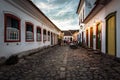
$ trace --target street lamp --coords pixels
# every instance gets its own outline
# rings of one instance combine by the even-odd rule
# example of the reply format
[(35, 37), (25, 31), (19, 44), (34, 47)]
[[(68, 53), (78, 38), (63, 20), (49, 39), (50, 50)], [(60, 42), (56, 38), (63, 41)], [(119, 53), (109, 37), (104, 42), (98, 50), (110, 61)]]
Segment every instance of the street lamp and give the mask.
[(83, 28), (82, 24), (80, 27), (81, 31)]

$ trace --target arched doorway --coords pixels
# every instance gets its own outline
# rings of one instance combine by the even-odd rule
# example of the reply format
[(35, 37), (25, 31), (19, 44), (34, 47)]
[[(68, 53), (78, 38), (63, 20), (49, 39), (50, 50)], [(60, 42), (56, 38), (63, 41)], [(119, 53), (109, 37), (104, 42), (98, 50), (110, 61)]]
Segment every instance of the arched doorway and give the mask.
[(101, 31), (101, 24), (99, 24), (101, 23), (97, 24), (96, 29), (96, 49), (102, 50), (101, 49), (101, 36), (102, 38)]
[(85, 45), (83, 44), (84, 42), (84, 33), (82, 31), (82, 45)]
[(109, 55), (116, 56), (116, 12), (109, 14), (106, 18), (106, 51)]
[(90, 30), (90, 47), (93, 48), (93, 27), (91, 27)]
[(88, 28), (86, 31), (86, 44), (88, 47)]
[(51, 31), (51, 45), (53, 45), (53, 33)]

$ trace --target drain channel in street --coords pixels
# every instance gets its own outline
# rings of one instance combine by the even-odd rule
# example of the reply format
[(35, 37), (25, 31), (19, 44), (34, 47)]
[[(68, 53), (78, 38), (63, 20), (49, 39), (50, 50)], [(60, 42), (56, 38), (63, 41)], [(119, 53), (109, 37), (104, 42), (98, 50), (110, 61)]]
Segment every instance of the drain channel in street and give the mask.
[(63, 61), (63, 66), (61, 67), (60, 68), (61, 73), (60, 71), (60, 77), (61, 79), (67, 77), (65, 76), (66, 72), (66, 68), (67, 62), (68, 53), (68, 49), (66, 49), (65, 55)]

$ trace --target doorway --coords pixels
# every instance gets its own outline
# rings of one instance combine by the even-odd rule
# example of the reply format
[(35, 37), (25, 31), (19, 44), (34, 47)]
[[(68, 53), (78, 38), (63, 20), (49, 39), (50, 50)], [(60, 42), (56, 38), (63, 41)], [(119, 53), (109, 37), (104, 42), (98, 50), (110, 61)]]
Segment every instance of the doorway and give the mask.
[(93, 48), (93, 27), (91, 27), (90, 30), (90, 47)]
[(105, 18), (107, 18), (106, 21), (106, 51), (109, 55), (114, 56), (116, 55), (116, 18), (115, 13), (113, 13), (109, 15)]
[(82, 46), (84, 42), (84, 33), (82, 31)]
[(51, 31), (51, 45), (53, 45), (53, 35)]
[(86, 30), (86, 44), (88, 47), (88, 30)]
[(101, 37), (102, 39), (101, 30), (101, 24), (99, 24), (101, 23), (97, 24), (96, 29), (96, 49), (102, 50), (101, 49)]

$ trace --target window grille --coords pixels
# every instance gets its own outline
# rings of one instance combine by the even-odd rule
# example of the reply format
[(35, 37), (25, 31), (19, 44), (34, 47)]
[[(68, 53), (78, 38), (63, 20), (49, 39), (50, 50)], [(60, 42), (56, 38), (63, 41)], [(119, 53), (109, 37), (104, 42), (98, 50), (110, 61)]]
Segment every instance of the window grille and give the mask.
[(37, 27), (37, 41), (41, 41), (41, 28)]
[(6, 32), (5, 37), (5, 41), (10, 42), (8, 41), (12, 42), (11, 41), (17, 42), (20, 41), (20, 19), (15, 16), (11, 14), (5, 14), (5, 34)]
[(33, 31), (33, 25), (32, 24), (27, 22), (26, 25), (26, 41), (33, 41), (34, 40)]
[(33, 40), (33, 32), (29, 31), (27, 31), (26, 34), (26, 40)]
[(40, 41), (41, 41), (41, 34), (39, 33), (37, 33), (37, 40)]
[(44, 33), (43, 38), (43, 40), (46, 41), (46, 35)]
[(11, 41), (15, 40), (19, 40), (19, 30), (15, 28), (9, 27), (8, 26), (6, 32), (7, 30), (7, 37), (6, 35), (7, 39), (7, 40)]

